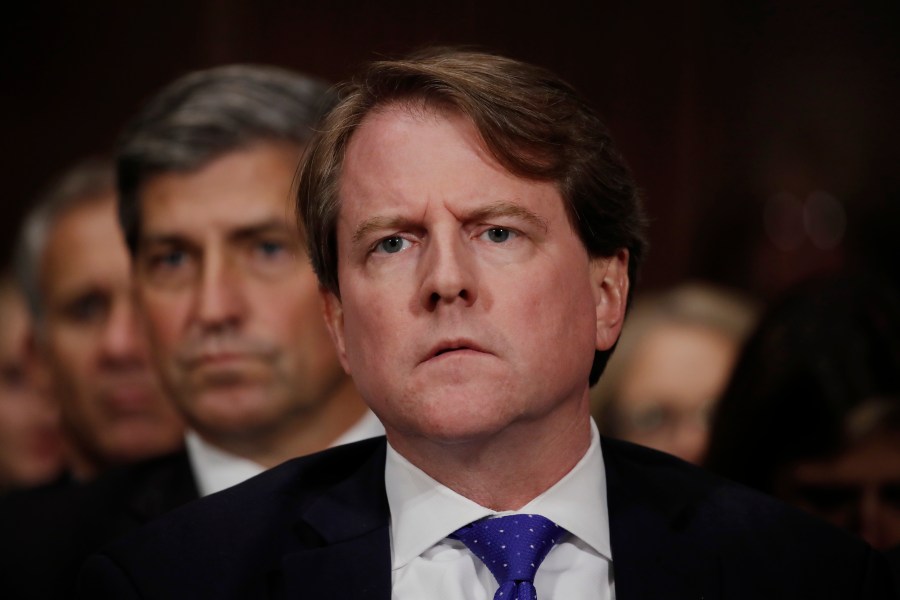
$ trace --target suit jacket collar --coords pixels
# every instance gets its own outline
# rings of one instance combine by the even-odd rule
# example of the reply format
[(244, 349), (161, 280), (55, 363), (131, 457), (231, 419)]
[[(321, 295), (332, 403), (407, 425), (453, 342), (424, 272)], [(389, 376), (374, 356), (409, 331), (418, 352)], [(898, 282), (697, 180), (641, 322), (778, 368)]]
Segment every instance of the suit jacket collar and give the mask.
[(182, 450), (170, 455), (149, 461), (135, 467), (129, 476), (133, 478), (134, 483), (128, 488), (128, 496), (125, 500), (125, 504), (137, 524), (144, 524), (178, 507), (198, 498), (199, 494), (186, 451)]
[(720, 597), (721, 577), (718, 557), (711, 553), (702, 527), (688, 527), (697, 505), (712, 490), (694, 485), (685, 486), (678, 476), (666, 479), (666, 463), (673, 459), (627, 443), (601, 439), (607, 475), (607, 491), (616, 595), (619, 600), (630, 600), (638, 598), (702, 598), (710, 600)]
[(386, 442), (383, 438), (359, 443), (366, 446), (374, 445), (374, 450), (350, 475), (304, 503), (303, 498), (292, 498), (300, 507), (292, 531), (297, 549), (286, 554), (279, 568), (271, 574), (270, 581), (275, 597), (329, 599), (361, 598), (376, 600), (389, 600), (391, 592), (390, 517), (384, 483)]
[[(712, 489), (697, 485), (685, 486), (676, 473), (683, 472), (681, 464), (671, 479), (666, 477), (667, 464), (674, 460), (620, 441), (601, 439), (605, 466), (616, 593), (619, 600), (679, 597), (712, 600), (721, 597), (721, 563), (704, 542), (704, 528), (688, 527), (697, 505)], [(386, 441), (380, 438), (359, 444), (372, 447), (365, 459), (346, 477), (332, 485), (326, 485), (312, 497), (289, 499), (297, 506), (292, 531), (294, 548), (285, 555), (280, 566), (271, 573), (269, 584), (274, 597), (330, 599), (357, 598), (389, 600), (391, 592), (390, 517), (384, 485)]]

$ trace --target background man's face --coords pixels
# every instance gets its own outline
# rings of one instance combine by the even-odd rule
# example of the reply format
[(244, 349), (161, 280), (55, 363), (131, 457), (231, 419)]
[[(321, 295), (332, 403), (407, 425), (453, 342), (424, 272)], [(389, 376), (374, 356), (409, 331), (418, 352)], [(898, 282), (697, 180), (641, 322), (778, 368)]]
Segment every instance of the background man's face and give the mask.
[(169, 399), (164, 396), (148, 361), (145, 340), (138, 325), (131, 292), (128, 256), (116, 218), (114, 198), (110, 196), (77, 207), (62, 216), (53, 227), (43, 256), (40, 283), (45, 305), (45, 322), (38, 338), (46, 359), (54, 395), (61, 403), (63, 428), (84, 452), (104, 463), (128, 462), (172, 450), (181, 444), (182, 424)]
[(34, 383), (28, 375), (26, 341), (29, 325), (27, 312), (22, 297), (11, 287), (0, 283), (0, 486), (35, 485), (47, 481), (57, 475), (61, 468), (61, 452), (58, 428), (58, 416), (50, 402), (35, 389)]
[(464, 117), (392, 107), (369, 115), (351, 139), (345, 159), (340, 191), (341, 209), (337, 230), (341, 300), (329, 295), (329, 317), (343, 361), (365, 399), (384, 422), (394, 444), (401, 438), (423, 437), (439, 441), (478, 440), (515, 424), (587, 415), (587, 384), (595, 347), (608, 347), (615, 338), (598, 331), (598, 297), (591, 276), (610, 261), (591, 261), (568, 220), (557, 188), (551, 183), (521, 179), (504, 170), (482, 149), (473, 126)]
[(322, 320), (317, 282), (304, 252), (291, 207), (291, 183), (300, 152), (296, 148), (277, 144), (262, 144), (218, 158), (194, 172), (161, 174), (148, 181), (141, 192), (141, 233), (137, 261), (138, 295), (146, 313), (154, 355), (165, 380), (195, 428), (211, 435), (247, 435), (284, 425), (285, 419), (320, 406), (344, 379)]

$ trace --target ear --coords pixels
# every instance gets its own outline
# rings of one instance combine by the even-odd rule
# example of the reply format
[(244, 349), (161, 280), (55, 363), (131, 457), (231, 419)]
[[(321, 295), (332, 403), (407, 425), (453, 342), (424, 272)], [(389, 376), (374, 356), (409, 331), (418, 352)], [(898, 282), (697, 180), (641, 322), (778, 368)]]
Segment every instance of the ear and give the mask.
[(625, 314), (629, 288), (628, 271), (629, 254), (627, 249), (620, 249), (616, 254), (610, 257), (593, 258), (591, 262), (591, 279), (596, 309), (596, 349), (600, 351), (608, 350), (614, 345), (620, 334)]
[(344, 333), (344, 318), (341, 300), (331, 291), (320, 285), (319, 288), (319, 293), (323, 303), (323, 316), (336, 350), (340, 362), (346, 373), (351, 374), (346, 354), (346, 347)]

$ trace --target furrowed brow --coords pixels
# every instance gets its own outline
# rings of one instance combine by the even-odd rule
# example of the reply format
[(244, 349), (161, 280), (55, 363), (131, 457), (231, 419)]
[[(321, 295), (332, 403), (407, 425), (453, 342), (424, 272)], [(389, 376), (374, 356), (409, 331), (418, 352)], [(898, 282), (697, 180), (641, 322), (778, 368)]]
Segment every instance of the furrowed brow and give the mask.
[(366, 220), (357, 227), (354, 233), (352, 240), (353, 245), (356, 245), (374, 231), (391, 230), (402, 230), (409, 229), (413, 224), (407, 219), (399, 217), (383, 217), (379, 216)]
[(546, 220), (529, 210), (525, 208), (515, 204), (507, 202), (496, 202), (478, 209), (468, 215), (467, 220), (471, 222), (478, 221), (488, 221), (494, 218), (501, 217), (512, 217), (520, 219), (530, 223), (545, 233), (549, 230)]

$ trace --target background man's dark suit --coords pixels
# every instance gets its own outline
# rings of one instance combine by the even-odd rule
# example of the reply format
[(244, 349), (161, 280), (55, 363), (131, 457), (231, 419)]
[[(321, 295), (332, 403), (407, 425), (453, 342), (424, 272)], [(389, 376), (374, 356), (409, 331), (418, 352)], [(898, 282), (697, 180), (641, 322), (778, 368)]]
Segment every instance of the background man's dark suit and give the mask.
[[(288, 462), (248, 482), (174, 512), (142, 530), (142, 538), (111, 546), (103, 555), (92, 557), (82, 574), (81, 598), (200, 598), (389, 599), (391, 586), (389, 512), (384, 486), (385, 438), (377, 438)], [(723, 481), (668, 456), (625, 443), (602, 440), (606, 468), (616, 593), (619, 600), (646, 598), (688, 599), (749, 598), (888, 598), (889, 579), (882, 558), (864, 544), (808, 516), (740, 486)]]
[(72, 484), (25, 492), (6, 498), (0, 506), (0, 598), (21, 599), (71, 598), (78, 569), (88, 556), (110, 542), (170, 510), (199, 497), (196, 485), (186, 452), (181, 452), (108, 472), (95, 481), (85, 485)]

